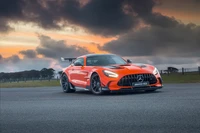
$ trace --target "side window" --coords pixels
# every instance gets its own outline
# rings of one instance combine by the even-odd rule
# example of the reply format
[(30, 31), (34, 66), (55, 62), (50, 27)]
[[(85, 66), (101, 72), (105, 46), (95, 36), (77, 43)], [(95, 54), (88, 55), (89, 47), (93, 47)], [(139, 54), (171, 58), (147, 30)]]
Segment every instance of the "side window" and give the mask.
[(82, 58), (77, 58), (79, 59), (75, 60), (73, 64), (75, 65), (73, 66), (83, 66), (84, 64), (84, 59)]
[(99, 59), (97, 58), (91, 57), (87, 57), (86, 60), (86, 66), (98, 66), (98, 63)]

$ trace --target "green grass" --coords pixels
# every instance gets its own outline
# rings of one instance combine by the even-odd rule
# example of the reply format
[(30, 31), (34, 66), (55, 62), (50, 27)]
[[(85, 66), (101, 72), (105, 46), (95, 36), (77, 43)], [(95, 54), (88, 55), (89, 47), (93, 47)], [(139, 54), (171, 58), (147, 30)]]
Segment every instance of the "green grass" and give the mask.
[(197, 73), (185, 73), (184, 75), (180, 74), (171, 74), (169, 75), (165, 74), (161, 75), (163, 80), (163, 83), (200, 83), (200, 75)]
[[(53, 80), (49, 81), (45, 80), (40, 81), (39, 80), (35, 81), (31, 81), (23, 82), (25, 81), (16, 82), (12, 82), (0, 83), (0, 88), (12, 88), (16, 87), (14, 88), (29, 87), (41, 87), (56, 86), (60, 86), (59, 80)], [(200, 83), (200, 75), (197, 73), (186, 73), (185, 75), (179, 74), (169, 74), (171, 75), (163, 74), (162, 77), (164, 85), (166, 83)]]
[(40, 81), (36, 80), (38, 81), (29, 81), (23, 82), (25, 81), (15, 82), (10, 82), (12, 83), (8, 82), (4, 83), (0, 83), (0, 88), (12, 88), (16, 87), (14, 88), (30, 87), (41, 87), (56, 86), (60, 86), (60, 85), (59, 81), (55, 80), (48, 81), (46, 80)]

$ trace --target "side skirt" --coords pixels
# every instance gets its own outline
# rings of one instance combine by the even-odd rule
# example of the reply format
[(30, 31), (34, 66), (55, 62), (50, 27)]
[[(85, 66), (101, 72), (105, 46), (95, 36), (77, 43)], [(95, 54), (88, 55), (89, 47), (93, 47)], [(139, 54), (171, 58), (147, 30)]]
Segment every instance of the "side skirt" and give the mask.
[(75, 87), (76, 90), (83, 91), (81, 90), (89, 91), (89, 89), (80, 87)]
[[(108, 91), (110, 90), (106, 87), (102, 87), (102, 91)], [(90, 86), (86, 86), (86, 89), (90, 90)]]

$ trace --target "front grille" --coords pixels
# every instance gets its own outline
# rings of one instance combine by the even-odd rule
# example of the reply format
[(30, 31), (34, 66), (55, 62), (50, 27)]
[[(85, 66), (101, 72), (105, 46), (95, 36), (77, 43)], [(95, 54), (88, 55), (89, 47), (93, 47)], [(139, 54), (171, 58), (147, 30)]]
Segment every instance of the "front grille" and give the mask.
[[(127, 75), (121, 78), (118, 83), (119, 86), (132, 86), (132, 83), (137, 82), (149, 82), (149, 84), (155, 84), (157, 81), (156, 77), (152, 74), (130, 74), (132, 75)], [(143, 77), (143, 81), (138, 81), (137, 77), (139, 76), (142, 76)]]

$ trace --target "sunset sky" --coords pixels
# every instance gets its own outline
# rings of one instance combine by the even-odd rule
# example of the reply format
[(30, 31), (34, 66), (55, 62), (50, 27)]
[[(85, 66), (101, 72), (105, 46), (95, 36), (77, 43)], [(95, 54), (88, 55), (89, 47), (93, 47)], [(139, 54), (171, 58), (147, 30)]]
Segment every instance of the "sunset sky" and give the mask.
[(9, 72), (36, 69), (40, 70), (45, 67), (53, 67), (54, 69), (59, 70), (68, 65), (60, 61), (60, 57), (74, 57), (90, 53), (112, 53), (117, 54), (126, 58), (130, 58), (133, 62), (148, 63), (156, 66), (160, 69), (166, 69), (167, 66), (173, 66), (179, 68), (185, 67), (188, 68), (197, 68), (200, 64), (200, 0), (0, 0), (0, 72)]

